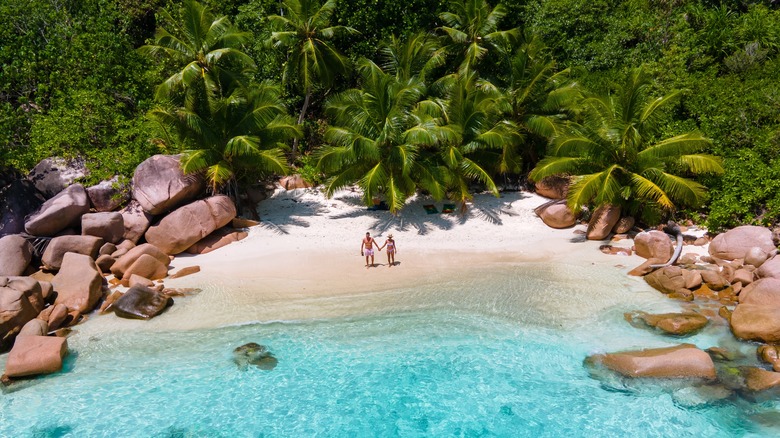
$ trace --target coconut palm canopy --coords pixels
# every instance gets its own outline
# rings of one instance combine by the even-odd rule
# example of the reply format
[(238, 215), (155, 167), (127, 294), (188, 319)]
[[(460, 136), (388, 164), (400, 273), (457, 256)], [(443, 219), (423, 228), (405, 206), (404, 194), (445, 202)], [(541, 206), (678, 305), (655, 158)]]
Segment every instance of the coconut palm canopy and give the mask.
[(381, 60), (380, 65), (383, 71), (393, 74), (400, 80), (404, 81), (416, 77), (424, 82), (435, 69), (442, 66), (446, 61), (447, 49), (441, 46), (439, 38), (425, 32), (418, 32), (405, 38), (393, 35), (380, 49)]
[(667, 109), (680, 95), (679, 91), (656, 99), (650, 95), (651, 80), (640, 68), (629, 74), (624, 84), (613, 94), (592, 97), (583, 101), (582, 122), (566, 124), (552, 140), (546, 158), (542, 159), (528, 176), (534, 182), (553, 175), (573, 175), (573, 180), (568, 197), (569, 206), (577, 212), (584, 204), (597, 206), (609, 204), (625, 207), (632, 213), (655, 214), (672, 211), (677, 205), (699, 207), (706, 198), (706, 188), (686, 176), (723, 173), (719, 157), (700, 153), (711, 145), (711, 141), (696, 131), (662, 139), (656, 137), (663, 110)]
[(157, 126), (163, 142), (183, 151), (182, 166), (185, 173), (203, 172), (213, 192), (220, 192), (226, 184), (235, 182), (248, 174), (258, 175), (267, 174), (286, 174), (288, 169), (282, 147), (285, 141), (300, 135), (300, 129), (281, 103), (279, 86), (266, 83), (247, 88), (238, 88), (226, 97), (212, 100), (211, 111), (205, 114), (174, 106), (160, 106), (150, 112), (149, 117)]
[(349, 27), (331, 25), (330, 21), (336, 9), (336, 0), (329, 0), (322, 4), (317, 0), (282, 0), (285, 11), (285, 15), (272, 15), (267, 18), (273, 30), (269, 41), (273, 46), (287, 51), (288, 58), (284, 65), (284, 82), (295, 82), (307, 94), (315, 85), (329, 86), (333, 83), (337, 75), (345, 73), (349, 67), (349, 60), (334, 47), (330, 40), (341, 34), (355, 34), (355, 30)]
[(227, 17), (214, 17), (208, 8), (193, 0), (185, 0), (179, 12), (179, 17), (174, 19), (168, 11), (162, 10), (161, 15), (164, 21), (168, 22), (168, 29), (161, 26), (156, 31), (154, 43), (140, 47), (139, 52), (150, 57), (163, 57), (169, 59), (178, 69), (157, 87), (156, 98), (162, 100), (171, 98), (177, 93), (185, 93), (186, 104), (191, 108), (203, 94), (213, 99), (230, 92), (230, 86), (239, 82), (256, 66), (251, 57), (241, 51), (241, 45), (247, 41), (251, 35), (234, 28)]
[(470, 184), (474, 181), (478, 181), (497, 196), (498, 189), (493, 179), (495, 175), (510, 173), (518, 173), (520, 169), (520, 158), (517, 152), (523, 139), (515, 123), (506, 117), (511, 111), (511, 105), (506, 96), (488, 82), (479, 79), (474, 73), (447, 76), (438, 81), (435, 87), (444, 96), (436, 101), (443, 110), (441, 116), (443, 128), (447, 133), (443, 142), (439, 147), (438, 157), (445, 175), (445, 183), (451, 199), (461, 202), (462, 206), (471, 198)]
[(512, 108), (512, 118), (524, 133), (531, 134), (533, 144), (527, 144), (524, 150), (530, 163), (536, 163), (544, 151), (548, 139), (556, 135), (559, 128), (567, 121), (577, 116), (582, 98), (582, 91), (570, 68), (559, 70), (546, 45), (533, 33), (525, 32), (521, 43), (509, 59), (506, 73), (500, 85), (506, 94)]
[(453, 0), (449, 2), (450, 10), (439, 15), (446, 25), (438, 28), (451, 39), (453, 51), (459, 52), (460, 61), (459, 72), (466, 73), (471, 72), (490, 50), (501, 52), (503, 47), (508, 43), (512, 43), (519, 35), (519, 30), (515, 28), (507, 30), (499, 30), (499, 24), (506, 15), (506, 8), (500, 3), (494, 9), (484, 0)]
[(433, 102), (423, 100), (426, 90), (425, 84), (415, 78), (403, 81), (385, 72), (371, 61), (363, 60), (360, 66), (362, 87), (345, 91), (327, 100), (324, 110), (332, 122), (324, 136), (329, 145), (324, 148), (318, 156), (319, 168), (331, 176), (326, 185), (327, 194), (331, 195), (340, 188), (356, 183), (363, 189), (364, 201), (369, 205), (375, 196), (385, 196), (391, 211), (396, 212), (402, 208), (407, 197), (415, 193), (418, 188), (423, 188), (437, 198), (442, 198), (445, 189), (434, 167), (423, 161), (422, 148), (433, 146), (441, 140), (437, 136), (443, 133), (433, 117), (427, 111), (436, 111), (437, 105)]
[[(329, 0), (322, 4), (317, 0), (282, 0), (286, 15), (270, 15), (267, 19), (273, 31), (268, 42), (274, 47), (285, 51), (287, 57), (283, 69), (283, 83), (294, 85), (304, 93), (304, 99), (298, 119), (298, 124), (303, 124), (315, 88), (329, 88), (334, 82), (337, 76), (346, 73), (350, 68), (350, 59), (338, 51), (331, 41), (335, 36), (358, 33), (353, 28), (345, 26), (336, 26), (329, 24), (336, 9), (337, 0)], [(292, 147), (292, 156), (295, 157), (298, 143), (296, 138)]]
[(235, 29), (225, 17), (214, 17), (208, 8), (194, 1), (187, 0), (181, 8), (177, 20), (165, 11), (162, 16), (170, 23), (170, 31), (163, 27), (158, 28), (154, 44), (141, 47), (138, 51), (151, 57), (165, 56), (177, 71), (157, 87), (158, 106), (149, 111), (148, 116), (157, 134), (156, 142), (168, 150), (183, 153), (182, 168), (186, 173), (203, 172), (213, 192), (225, 191), (236, 196), (236, 183), (248, 174), (286, 173), (288, 165), (281, 151), (285, 141), (300, 136), (300, 131), (282, 103), (279, 87), (269, 83), (252, 84), (247, 74), (254, 66), (252, 59), (240, 50), (248, 35)]

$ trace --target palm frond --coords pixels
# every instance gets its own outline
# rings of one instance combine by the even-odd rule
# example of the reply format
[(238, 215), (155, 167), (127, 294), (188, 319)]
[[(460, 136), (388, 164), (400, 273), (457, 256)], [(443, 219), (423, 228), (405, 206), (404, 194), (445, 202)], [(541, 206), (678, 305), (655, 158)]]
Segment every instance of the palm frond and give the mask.
[(645, 130), (651, 130), (655, 128), (655, 124), (658, 120), (659, 115), (658, 114), (659, 110), (678, 101), (681, 93), (677, 91), (655, 99), (645, 105), (639, 117), (639, 125)]
[(526, 128), (530, 132), (547, 138), (551, 138), (560, 135), (560, 128), (559, 119), (550, 116), (532, 115), (525, 119), (524, 123)]
[(666, 139), (658, 142), (646, 148), (638, 153), (639, 156), (650, 156), (658, 158), (672, 158), (687, 154), (692, 154), (708, 147), (712, 144), (710, 140), (697, 132), (691, 132)]
[(464, 32), (452, 27), (444, 27), (440, 27), (439, 29), (445, 32), (452, 41), (458, 44), (462, 44), (468, 42), (468, 35)]
[(680, 157), (680, 162), (685, 170), (695, 175), (706, 174), (723, 174), (725, 171), (722, 165), (722, 159), (716, 156), (704, 154), (692, 154), (690, 155), (684, 155)]
[(228, 140), (225, 147), (225, 154), (230, 157), (242, 157), (254, 155), (260, 152), (259, 145), (260, 141), (258, 137), (247, 135), (239, 135)]
[(465, 176), (473, 180), (479, 181), (486, 185), (489, 191), (490, 191), (497, 196), (499, 192), (497, 187), (490, 174), (481, 166), (475, 162), (467, 158), (463, 158), (460, 163), (461, 170)]
[(289, 173), (289, 166), (284, 152), (278, 148), (271, 149), (267, 149), (254, 151), (250, 156), (250, 160), (253, 166), (258, 169), (265, 172), (280, 175), (284, 175)]
[(315, 156), (317, 163), (317, 168), (322, 172), (326, 174), (331, 174), (335, 173), (340, 169), (346, 168), (355, 161), (354, 155), (350, 149), (345, 147), (327, 146), (321, 149)]
[(233, 169), (229, 162), (221, 161), (207, 167), (205, 173), (206, 179), (213, 192), (218, 192), (221, 187), (227, 182), (234, 177)]
[(632, 189), (638, 200), (646, 201), (650, 201), (667, 210), (671, 210), (674, 208), (674, 204), (667, 194), (665, 190), (652, 181), (637, 173), (631, 173), (629, 177)]
[(187, 150), (183, 151), (180, 161), (182, 170), (185, 174), (190, 174), (198, 172), (208, 167), (208, 161), (206, 156), (208, 151), (201, 149), (197, 150)]
[(574, 211), (579, 211), (581, 207), (588, 204), (592, 201), (598, 200), (597, 205), (611, 203), (618, 198), (621, 187), (617, 180), (613, 174), (615, 168), (610, 168), (601, 172), (585, 175), (579, 175), (572, 178), (572, 183), (569, 188), (567, 203), (570, 208)]
[(387, 181), (385, 193), (389, 208), (391, 213), (397, 213), (404, 206), (406, 198), (405, 194), (397, 184), (395, 179), (391, 176)]
[(388, 175), (382, 162), (378, 162), (369, 170), (363, 176), (358, 183), (363, 190), (365, 196), (367, 196), (369, 200), (380, 194), (380, 187), (388, 180)]
[(648, 178), (654, 181), (662, 190), (668, 194), (669, 198), (684, 205), (695, 207), (700, 206), (706, 198), (706, 188), (700, 184), (692, 180), (656, 170), (646, 172)]
[(575, 132), (568, 135), (564, 134), (554, 139), (549, 151), (550, 155), (559, 157), (574, 156), (597, 155), (602, 148), (602, 144), (595, 141), (587, 136)]

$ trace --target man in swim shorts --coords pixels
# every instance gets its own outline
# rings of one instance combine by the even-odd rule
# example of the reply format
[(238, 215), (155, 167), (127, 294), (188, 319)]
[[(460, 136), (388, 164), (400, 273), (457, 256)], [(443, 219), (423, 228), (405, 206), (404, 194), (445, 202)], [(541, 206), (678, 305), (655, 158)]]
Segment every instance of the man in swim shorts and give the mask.
[[(371, 236), (369, 232), (366, 232), (365, 238), (361, 241), (361, 256), (365, 255), (366, 261), (366, 268), (373, 267), (374, 265), (374, 246), (375, 244), (378, 250), (379, 246)], [(369, 257), (371, 262), (369, 266), (369, 264)]]

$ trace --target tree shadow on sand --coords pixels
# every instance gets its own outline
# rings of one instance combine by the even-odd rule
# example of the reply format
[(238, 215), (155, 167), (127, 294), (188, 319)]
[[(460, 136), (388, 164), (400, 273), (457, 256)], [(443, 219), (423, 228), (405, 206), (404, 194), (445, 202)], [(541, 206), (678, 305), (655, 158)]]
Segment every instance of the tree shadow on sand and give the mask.
[(502, 215), (513, 216), (519, 215), (512, 208), (512, 203), (529, 196), (519, 193), (509, 201), (503, 198), (497, 198), (491, 194), (476, 194), (474, 201), (469, 203), (467, 212), (423, 214), (425, 210), (424, 205), (441, 203), (426, 197), (417, 197), (409, 201), (402, 211), (395, 216), (388, 212), (360, 211), (353, 212), (343, 217), (364, 216), (368, 213), (372, 213), (377, 218), (372, 228), (380, 231), (380, 234), (393, 227), (399, 231), (416, 230), (418, 235), (425, 235), (435, 229), (442, 230), (450, 230), (456, 225), (462, 225), (471, 220), (481, 220), (498, 226), (503, 225)]
[[(261, 226), (278, 234), (289, 234), (288, 227), (310, 227), (307, 217), (327, 215), (334, 219), (342, 219), (372, 217), (375, 222), (369, 227), (378, 231), (380, 235), (390, 229), (401, 231), (416, 230), (418, 235), (426, 235), (434, 230), (451, 230), (457, 225), (462, 225), (471, 220), (481, 220), (497, 226), (503, 225), (502, 216), (518, 216), (517, 212), (513, 210), (512, 204), (529, 196), (522, 192), (508, 192), (497, 198), (490, 193), (476, 194), (465, 212), (442, 213), (426, 214), (426, 205), (433, 204), (440, 210), (447, 201), (436, 201), (426, 196), (416, 196), (410, 199), (402, 210), (396, 214), (383, 210), (368, 210), (359, 191), (343, 191), (324, 203), (320, 200), (310, 201), (305, 200), (302, 195), (307, 192), (296, 191), (276, 192), (273, 210), (269, 210), (261, 204), (258, 212), (261, 219)], [(270, 221), (267, 217), (275, 215), (278, 217), (280, 213), (287, 213), (283, 220)], [(332, 209), (345, 208), (344, 212), (333, 213)]]
[(264, 209), (261, 203), (258, 209), (258, 214), (261, 219), (261, 226), (278, 234), (289, 234), (286, 227), (298, 227), (307, 228), (311, 225), (305, 218), (326, 214), (327, 210), (320, 202), (303, 200), (302, 193), (298, 190), (278, 192), (274, 197), (278, 198), (274, 205), (273, 214), (286, 213), (287, 216), (282, 223), (275, 223), (267, 219), (271, 212)]

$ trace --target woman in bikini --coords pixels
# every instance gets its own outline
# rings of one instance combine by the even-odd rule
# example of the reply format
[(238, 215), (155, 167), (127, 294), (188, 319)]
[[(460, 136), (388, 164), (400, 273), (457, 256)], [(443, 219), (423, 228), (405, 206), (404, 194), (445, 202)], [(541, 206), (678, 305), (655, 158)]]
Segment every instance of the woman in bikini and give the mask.
[(386, 251), (388, 262), (388, 267), (392, 267), (395, 263), (394, 256), (397, 251), (396, 243), (393, 239), (393, 235), (389, 234), (385, 243), (379, 248), (380, 252), (386, 245), (387, 249)]

